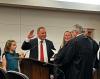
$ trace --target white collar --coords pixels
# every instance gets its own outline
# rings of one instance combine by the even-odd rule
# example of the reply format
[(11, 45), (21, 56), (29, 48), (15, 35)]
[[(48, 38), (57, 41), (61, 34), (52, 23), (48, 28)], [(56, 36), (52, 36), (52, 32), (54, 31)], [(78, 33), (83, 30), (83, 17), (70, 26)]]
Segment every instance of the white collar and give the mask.
[[(41, 38), (40, 40), (38, 37), (38, 42), (41, 42)], [(42, 40), (44, 42), (46, 40)]]

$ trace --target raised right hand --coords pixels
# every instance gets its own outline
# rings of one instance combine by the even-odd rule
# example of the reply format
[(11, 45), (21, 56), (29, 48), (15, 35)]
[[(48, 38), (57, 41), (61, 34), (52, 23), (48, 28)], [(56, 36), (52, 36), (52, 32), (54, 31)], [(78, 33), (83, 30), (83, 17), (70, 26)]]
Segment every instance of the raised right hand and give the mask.
[(34, 37), (34, 29), (30, 31), (27, 37), (29, 39), (30, 39)]

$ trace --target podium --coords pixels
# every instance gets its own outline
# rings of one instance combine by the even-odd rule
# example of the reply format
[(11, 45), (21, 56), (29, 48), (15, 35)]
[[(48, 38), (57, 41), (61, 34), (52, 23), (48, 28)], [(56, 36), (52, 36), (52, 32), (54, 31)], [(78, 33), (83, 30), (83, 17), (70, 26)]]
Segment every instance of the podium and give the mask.
[(29, 77), (29, 79), (50, 79), (49, 76), (49, 67), (53, 66), (52, 65), (48, 63), (41, 62), (37, 60), (33, 59), (25, 58), (26, 59), (21, 59), (20, 64), (20, 66), (21, 72)]

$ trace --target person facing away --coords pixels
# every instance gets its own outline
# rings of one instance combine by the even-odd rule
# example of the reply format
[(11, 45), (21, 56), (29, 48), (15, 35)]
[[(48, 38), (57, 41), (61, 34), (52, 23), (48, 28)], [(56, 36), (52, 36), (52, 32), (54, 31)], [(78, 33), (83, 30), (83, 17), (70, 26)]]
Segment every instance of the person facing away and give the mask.
[[(30, 32), (27, 37), (27, 40), (24, 41), (22, 45), (22, 49), (25, 50), (30, 50), (30, 53), (29, 58), (30, 58), (36, 59), (43, 62), (50, 62), (50, 58), (53, 56), (54, 52), (51, 50), (55, 50), (55, 48), (52, 42), (53, 41), (51, 41), (47, 39), (46, 38), (46, 31), (45, 27), (39, 27), (37, 30), (37, 37), (33, 39), (32, 39), (34, 36), (34, 30), (30, 31)], [(41, 47), (41, 42), (43, 46), (42, 49)], [(41, 48), (43, 53), (41, 55), (41, 50)], [(40, 59), (43, 58), (43, 60)]]
[(64, 72), (65, 74), (65, 79), (92, 79), (92, 73), (93, 65), (97, 52), (98, 48), (98, 44), (95, 42), (91, 43), (91, 39), (90, 39), (86, 36), (82, 34), (81, 35), (82, 29), (82, 27), (80, 26), (75, 26), (75, 28), (73, 29), (75, 29), (73, 33), (72, 31), (73, 37), (75, 34), (75, 37), (71, 40), (70, 41), (67, 45), (68, 46), (64, 46), (62, 50), (60, 52), (63, 54), (61, 55), (57, 58), (55, 60), (56, 64), (61, 65), (59, 66), (64, 66), (65, 70)]
[(2, 56), (2, 65), (4, 70), (11, 71), (9, 70), (15, 71), (19, 71), (19, 64), (18, 60), (19, 62), (18, 58), (21, 54), (16, 53), (16, 46), (17, 48), (16, 41), (14, 40), (8, 40), (5, 45), (4, 50), (4, 52)]

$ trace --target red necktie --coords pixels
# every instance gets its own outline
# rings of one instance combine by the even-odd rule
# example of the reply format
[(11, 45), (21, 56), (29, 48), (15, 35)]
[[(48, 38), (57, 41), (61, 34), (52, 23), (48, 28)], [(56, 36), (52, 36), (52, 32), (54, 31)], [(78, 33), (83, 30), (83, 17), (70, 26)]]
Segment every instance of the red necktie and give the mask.
[(40, 61), (44, 62), (44, 57), (43, 46), (43, 41), (41, 41), (40, 44)]

